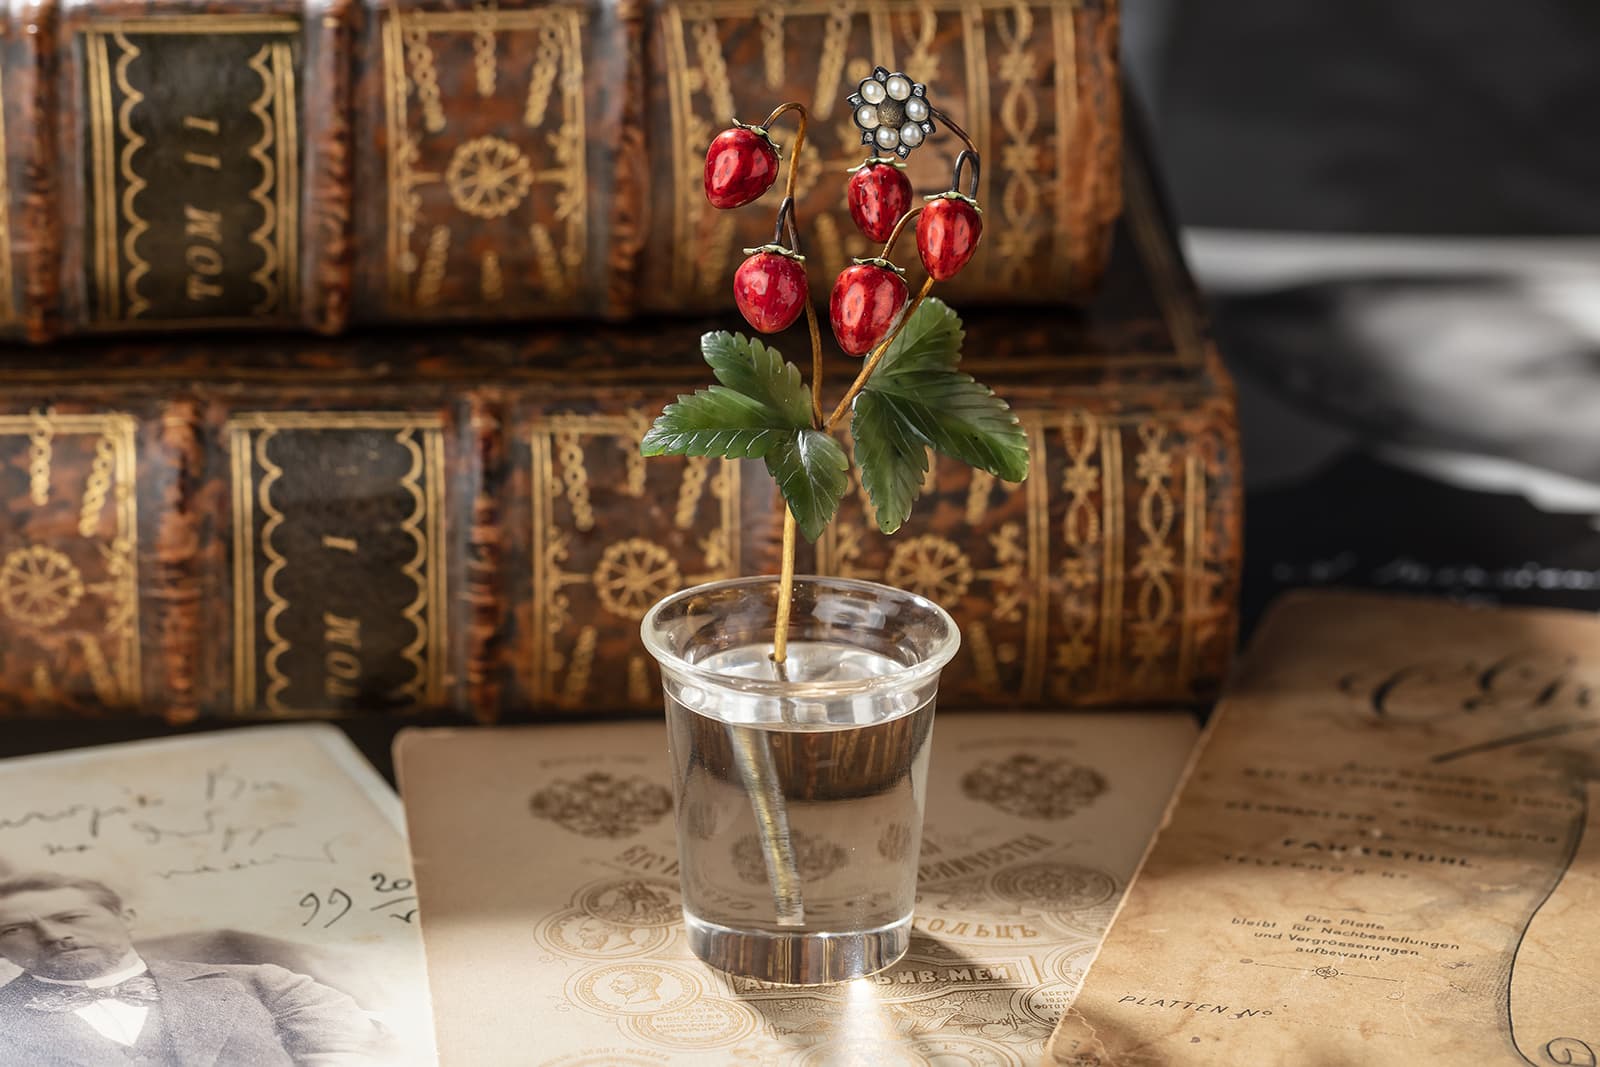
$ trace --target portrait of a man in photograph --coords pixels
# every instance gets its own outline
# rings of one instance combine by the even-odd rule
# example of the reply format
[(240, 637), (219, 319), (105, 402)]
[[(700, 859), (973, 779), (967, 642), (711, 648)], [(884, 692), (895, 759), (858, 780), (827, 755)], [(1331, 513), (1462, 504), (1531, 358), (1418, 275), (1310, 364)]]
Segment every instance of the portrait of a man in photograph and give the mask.
[(353, 997), (302, 973), (272, 963), (171, 958), (134, 941), (135, 914), (115, 889), (98, 881), (44, 872), (0, 877), (0, 957), (22, 972), (0, 988), (0, 1063), (73, 1067), (108, 1064), (172, 1065), (201, 1063), (327, 1067), (381, 1062), (382, 1032)]

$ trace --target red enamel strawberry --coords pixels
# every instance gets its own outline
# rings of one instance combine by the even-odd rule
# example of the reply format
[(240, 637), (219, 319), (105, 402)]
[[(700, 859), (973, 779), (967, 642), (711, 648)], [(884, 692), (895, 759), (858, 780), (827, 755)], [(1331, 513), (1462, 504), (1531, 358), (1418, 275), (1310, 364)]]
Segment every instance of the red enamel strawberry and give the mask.
[(873, 241), (881, 243), (888, 239), (896, 223), (909, 209), (912, 196), (912, 186), (900, 164), (872, 157), (853, 171), (847, 186), (847, 202), (850, 215), (860, 231)]
[(830, 319), (834, 334), (841, 349), (849, 355), (864, 355), (885, 337), (908, 297), (908, 291), (899, 269), (885, 259), (858, 260), (838, 276), (830, 297)]
[(779, 171), (778, 150), (764, 129), (738, 124), (724, 131), (713, 140), (707, 152), (704, 176), (705, 193), (712, 205), (720, 209), (736, 208), (755, 201), (773, 185)]
[(930, 276), (939, 281), (946, 281), (954, 277), (972, 258), (980, 238), (982, 229), (981, 212), (972, 198), (954, 191), (927, 198), (927, 203), (917, 220), (917, 246), (922, 263)]
[(803, 257), (777, 245), (770, 245), (747, 250), (750, 254), (737, 270), (734, 279), (734, 295), (737, 306), (751, 326), (763, 333), (778, 333), (793, 324), (801, 313), (808, 298), (808, 286)]

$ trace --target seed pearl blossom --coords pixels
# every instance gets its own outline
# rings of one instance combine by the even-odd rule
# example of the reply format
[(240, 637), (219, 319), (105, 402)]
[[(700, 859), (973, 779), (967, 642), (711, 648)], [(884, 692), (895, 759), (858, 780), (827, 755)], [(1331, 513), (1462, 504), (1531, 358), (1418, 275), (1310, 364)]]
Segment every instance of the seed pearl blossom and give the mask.
[(926, 97), (926, 86), (903, 72), (890, 72), (885, 66), (874, 67), (872, 74), (858, 83), (855, 90), (848, 97), (852, 122), (860, 132), (860, 143), (875, 152), (907, 159), (915, 148), (927, 142), (935, 131), (934, 118), (936, 110)]

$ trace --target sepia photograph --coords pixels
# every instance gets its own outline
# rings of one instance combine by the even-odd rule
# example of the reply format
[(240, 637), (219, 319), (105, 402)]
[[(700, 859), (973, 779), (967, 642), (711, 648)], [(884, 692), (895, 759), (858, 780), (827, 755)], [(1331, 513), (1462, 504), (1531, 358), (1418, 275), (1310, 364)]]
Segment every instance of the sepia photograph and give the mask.
[(341, 735), (325, 726), (283, 726), (0, 761), (0, 919), (0, 1063), (61, 1067), (133, 1062), (165, 1067), (205, 1064), (407, 1067), (434, 1063), (412, 880), (393, 793)]
[(113, 888), (101, 882), (48, 871), (0, 878), (0, 958), (21, 972), (0, 989), (0, 1063), (99, 1064), (122, 1052), (132, 1062), (174, 1065), (208, 1061), (250, 1064), (381, 1064), (380, 1047), (386, 1036), (350, 995), (311, 976), (317, 969), (300, 945), (228, 932), (136, 942), (137, 913)]

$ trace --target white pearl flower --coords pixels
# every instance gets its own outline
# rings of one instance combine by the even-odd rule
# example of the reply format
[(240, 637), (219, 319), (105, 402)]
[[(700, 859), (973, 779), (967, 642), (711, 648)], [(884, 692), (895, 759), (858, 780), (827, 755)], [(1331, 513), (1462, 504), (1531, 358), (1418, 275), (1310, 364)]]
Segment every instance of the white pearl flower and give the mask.
[(933, 121), (934, 108), (926, 99), (926, 87), (900, 72), (892, 73), (879, 65), (847, 99), (854, 110), (853, 119), (861, 134), (861, 143), (904, 158), (936, 130)]

